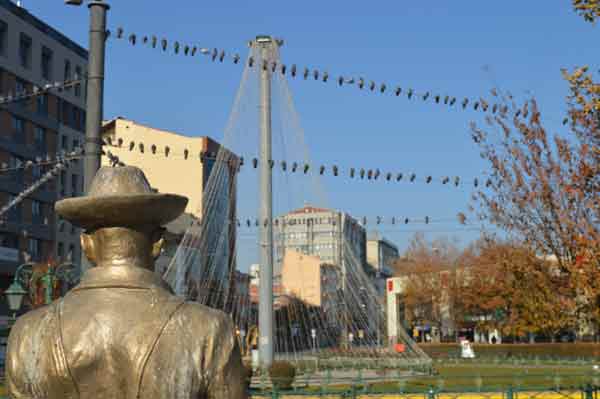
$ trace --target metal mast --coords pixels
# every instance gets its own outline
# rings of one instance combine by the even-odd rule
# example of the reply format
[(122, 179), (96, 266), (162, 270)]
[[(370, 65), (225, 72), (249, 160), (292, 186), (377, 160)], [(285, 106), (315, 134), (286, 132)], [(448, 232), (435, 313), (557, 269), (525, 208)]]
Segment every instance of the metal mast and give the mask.
[[(86, 94), (86, 118), (84, 170), (84, 192), (88, 192), (92, 181), (101, 164), (101, 157), (102, 145), (101, 134), (103, 114), (104, 84), (106, 38), (107, 12), (110, 8), (108, 2), (101, 0), (89, 0), (88, 5), (90, 12), (89, 41), (89, 53)], [(83, 253), (81, 259), (81, 273), (85, 271), (91, 266)], [(83, 0), (64, 0), (67, 5), (82, 6)], [(83, 79), (83, 76), (77, 76), (76, 79)]]
[(273, 321), (274, 317), (273, 300), (273, 235), (272, 222), (273, 218), (272, 203), (272, 171), (270, 165), (272, 161), (271, 104), (271, 83), (272, 75), (270, 66), (272, 62), (276, 61), (278, 47), (284, 43), (280, 40), (276, 40), (268, 36), (258, 36), (249, 45), (257, 49), (259, 76), (260, 94), (260, 144), (259, 148), (260, 192), (259, 218), (260, 222), (259, 253), (260, 264), (259, 277), (259, 358), (261, 367), (266, 370), (273, 362), (274, 352)]

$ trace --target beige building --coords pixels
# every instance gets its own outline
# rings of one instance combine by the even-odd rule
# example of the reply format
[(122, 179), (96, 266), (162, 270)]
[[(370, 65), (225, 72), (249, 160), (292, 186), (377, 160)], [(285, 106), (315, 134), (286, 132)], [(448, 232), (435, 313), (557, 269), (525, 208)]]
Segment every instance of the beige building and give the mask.
[[(189, 250), (198, 252), (198, 257), (203, 263), (199, 270), (206, 271), (211, 277), (196, 274), (193, 282), (189, 276), (180, 279), (182, 285), (176, 289), (185, 289), (194, 298), (203, 298), (202, 303), (213, 304), (226, 302), (231, 300), (220, 297), (223, 292), (227, 292), (227, 285), (233, 281), (235, 266), (235, 250), (236, 228), (235, 218), (236, 200), (237, 157), (210, 138), (198, 136), (193, 137), (147, 126), (125, 118), (119, 117), (104, 123), (102, 134), (105, 156), (102, 157), (102, 165), (110, 165), (109, 153), (117, 157), (122, 163), (141, 168), (154, 188), (159, 192), (180, 194), (189, 198), (186, 213), (173, 223), (168, 247), (164, 250), (168, 259), (159, 259), (157, 266), (162, 272), (170, 261), (190, 224), (196, 222), (204, 223), (201, 231), (206, 238), (193, 237), (185, 244)], [(213, 185), (210, 204), (204, 199), (208, 196), (206, 191), (211, 173), (217, 170), (222, 174), (218, 184)], [(220, 151), (232, 162), (217, 164), (216, 158)], [(212, 283), (198, 284), (201, 279), (211, 279)], [(224, 235), (229, 239), (219, 240)]]
[[(87, 68), (88, 51), (11, 0), (0, 0), (0, 95), (4, 98), (24, 93), (29, 93), (50, 83), (61, 82), (83, 76)], [(0, 226), (0, 288), (7, 288), (17, 267), (27, 259), (41, 261), (50, 259), (65, 260), (70, 253), (76, 263), (80, 258), (79, 231), (69, 224), (56, 218), (54, 214), (54, 202), (61, 198), (81, 195), (83, 188), (83, 161), (74, 163), (57, 178), (44, 185), (6, 214)], [(28, 161), (51, 158), (63, 152), (69, 152), (83, 144), (85, 120), (85, 101), (83, 83), (60, 91), (53, 89), (42, 95), (0, 105), (0, 163), (7, 167), (17, 167)], [(0, 175), (0, 204), (4, 205), (49, 170), (50, 166), (30, 168)]]
[[(117, 156), (124, 164), (136, 166), (142, 168), (152, 185), (161, 192), (175, 193), (186, 196), (189, 200), (186, 212), (199, 218), (202, 217), (202, 204), (203, 192), (214, 164), (214, 158), (200, 163), (200, 153), (213, 158), (222, 146), (207, 136), (187, 136), (161, 129), (150, 127), (121, 117), (105, 122), (102, 134), (105, 141), (109, 140), (112, 144), (105, 147), (105, 151)], [(110, 162), (107, 157), (103, 157), (102, 164), (108, 166)]]
[(281, 283), (284, 293), (299, 299), (308, 305), (318, 307), (326, 313), (335, 306), (337, 295), (337, 291), (340, 287), (341, 280), (339, 268), (330, 264), (323, 263), (319, 257), (308, 255), (292, 250), (287, 250), (283, 261), (281, 277)]

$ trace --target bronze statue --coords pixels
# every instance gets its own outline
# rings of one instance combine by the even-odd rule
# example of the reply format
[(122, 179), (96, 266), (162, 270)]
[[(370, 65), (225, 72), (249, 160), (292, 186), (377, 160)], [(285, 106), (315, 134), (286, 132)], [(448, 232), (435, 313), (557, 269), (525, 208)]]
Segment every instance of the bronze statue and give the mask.
[(10, 334), (6, 364), (6, 379), (9, 395), (13, 398), (58, 399), (80, 398), (101, 399), (210, 398), (229, 399), (246, 398), (243, 367), (232, 323), (224, 313), (176, 297), (162, 279), (153, 272), (153, 264), (160, 251), (162, 226), (182, 213), (187, 203), (187, 197), (153, 192), (142, 170), (132, 167), (104, 167), (99, 170), (92, 183), (88, 196), (65, 199), (56, 203), (56, 213), (85, 230), (81, 237), (83, 251), (94, 267), (85, 273), (80, 283), (65, 296), (49, 305), (30, 312), (18, 319)]

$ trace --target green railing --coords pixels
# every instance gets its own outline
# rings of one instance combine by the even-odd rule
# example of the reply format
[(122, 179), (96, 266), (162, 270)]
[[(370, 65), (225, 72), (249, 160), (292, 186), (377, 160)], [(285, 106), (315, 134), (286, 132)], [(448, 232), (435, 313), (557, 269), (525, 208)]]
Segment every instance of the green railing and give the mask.
[(304, 375), (297, 378), (292, 387), (285, 389), (280, 388), (286, 381), (272, 381), (265, 376), (253, 379), (253, 388), (249, 390), (250, 397), (260, 397), (281, 398), (301, 396), (306, 397), (352, 398), (365, 397), (418, 397), (428, 399), (443, 399), (448, 398), (459, 399), (463, 395), (471, 398), (534, 399), (557, 398), (570, 399), (600, 399), (600, 373), (592, 372), (584, 374), (559, 374), (551, 375), (545, 374), (491, 375), (458, 376), (453, 378), (434, 376), (387, 378), (383, 376), (372, 378), (363, 378), (360, 373), (354, 378), (335, 378), (330, 375), (320, 379)]
[(546, 387), (535, 387), (521, 388), (510, 386), (503, 389), (464, 389), (460, 391), (446, 390), (433, 387), (419, 390), (417, 389), (387, 388), (373, 389), (368, 386), (354, 385), (342, 388), (330, 387), (322, 387), (310, 389), (303, 388), (283, 389), (278, 389), (274, 387), (270, 389), (249, 389), (249, 397), (264, 397), (276, 399), (289, 397), (334, 398), (348, 398), (371, 397), (385, 398), (390, 397), (417, 397), (427, 399), (441, 399), (448, 398), (459, 399), (463, 397), (473, 398), (531, 399), (558, 398), (569, 399), (600, 399), (600, 387), (589, 384), (581, 387), (562, 387), (558, 388)]

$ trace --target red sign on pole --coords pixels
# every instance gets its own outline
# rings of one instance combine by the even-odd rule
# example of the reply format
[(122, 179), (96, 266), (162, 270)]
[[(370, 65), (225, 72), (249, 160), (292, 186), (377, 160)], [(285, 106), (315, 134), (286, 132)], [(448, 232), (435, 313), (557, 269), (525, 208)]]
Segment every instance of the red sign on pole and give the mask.
[(388, 291), (391, 292), (393, 291), (393, 280), (388, 280)]

